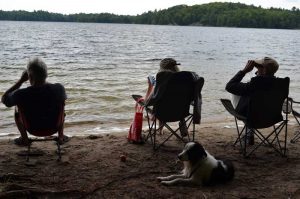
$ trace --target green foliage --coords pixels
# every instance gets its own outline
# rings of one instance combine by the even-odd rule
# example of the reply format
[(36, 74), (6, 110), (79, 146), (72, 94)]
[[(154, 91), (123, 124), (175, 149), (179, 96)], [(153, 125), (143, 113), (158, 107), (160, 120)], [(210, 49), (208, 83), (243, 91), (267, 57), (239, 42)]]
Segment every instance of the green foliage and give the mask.
[(236, 27), (263, 28), (300, 29), (300, 12), (299, 8), (294, 7), (290, 10), (274, 8), (265, 9), (251, 5), (247, 5), (239, 3), (221, 3), (217, 2), (213, 3), (192, 6), (182, 5), (175, 6), (167, 9), (151, 11), (136, 16), (118, 15), (108, 13), (94, 14), (85, 14), (83, 13), (67, 15), (42, 11), (27, 12), (27, 11), (0, 11), (0, 20), (36, 21), (52, 21), (83, 22), (106, 23), (124, 23), (147, 24), (172, 25), (190, 25), (213, 26)]

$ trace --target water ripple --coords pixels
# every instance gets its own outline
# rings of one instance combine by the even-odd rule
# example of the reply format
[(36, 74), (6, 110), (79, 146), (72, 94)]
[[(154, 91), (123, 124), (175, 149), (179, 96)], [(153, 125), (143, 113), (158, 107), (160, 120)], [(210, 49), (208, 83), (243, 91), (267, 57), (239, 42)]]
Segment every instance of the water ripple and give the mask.
[[(173, 57), (181, 63), (180, 69), (194, 71), (205, 78), (205, 84), (203, 88), (203, 110), (202, 117), (206, 119), (218, 115), (225, 118), (227, 114), (219, 102), (219, 98), (231, 97), (224, 89), (225, 83), (239, 70), (243, 68), (248, 59), (253, 59), (265, 56), (271, 56), (277, 59), (280, 64), (278, 76), (289, 76), (291, 80), (290, 92), (292, 97), (300, 99), (300, 72), (298, 68), (300, 39), (299, 31), (237, 28), (189, 27), (108, 24), (76, 23), (11, 22), (6, 21), (0, 21), (0, 94), (16, 82), (30, 57), (39, 56), (43, 58), (49, 67), (49, 82), (59, 82), (65, 85), (68, 96), (66, 107), (66, 126), (91, 124), (98, 125), (109, 123), (115, 125), (122, 121), (130, 121), (133, 116), (134, 103), (130, 94), (144, 94), (147, 87), (147, 81), (146, 77), (150, 74), (155, 75), (159, 67), (160, 60), (165, 57)], [(16, 131), (13, 121), (13, 108), (6, 108), (1, 103), (0, 135)], [(244, 79), (250, 80), (251, 74)]]

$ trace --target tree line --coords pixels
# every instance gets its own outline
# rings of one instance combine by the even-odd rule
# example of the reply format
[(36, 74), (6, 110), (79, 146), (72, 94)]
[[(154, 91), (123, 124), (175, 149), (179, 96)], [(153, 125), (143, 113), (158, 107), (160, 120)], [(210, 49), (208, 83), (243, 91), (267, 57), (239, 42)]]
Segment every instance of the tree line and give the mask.
[(180, 5), (157, 11), (157, 10), (147, 12), (140, 15), (133, 16), (127, 15), (117, 15), (109, 13), (91, 14), (82, 13), (65, 15), (57, 13), (52, 13), (45, 11), (36, 11), (32, 12), (22, 11), (4, 11), (0, 10), (0, 20), (29, 21), (41, 21), (64, 22), (83, 22), (106, 23), (144, 24), (163, 25), (181, 25), (185, 26), (189, 25), (202, 26), (244, 27), (251, 28), (267, 28), (290, 29), (300, 29), (300, 12), (299, 8), (294, 7), (290, 10), (277, 8), (273, 8), (265, 9), (261, 7), (239, 3), (224, 3), (216, 2), (206, 4), (190, 6), (184, 5)]

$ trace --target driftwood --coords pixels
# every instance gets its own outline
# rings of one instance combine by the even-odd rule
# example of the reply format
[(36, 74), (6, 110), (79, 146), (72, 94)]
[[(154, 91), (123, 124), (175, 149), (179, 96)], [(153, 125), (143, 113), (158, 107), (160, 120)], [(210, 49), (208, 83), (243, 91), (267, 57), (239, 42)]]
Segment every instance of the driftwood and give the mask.
[(17, 199), (28, 198), (46, 198), (51, 199), (51, 198), (55, 199), (60, 198), (74, 198), (74, 199), (82, 197), (83, 193), (76, 190), (72, 190), (56, 191), (52, 191), (43, 189), (27, 188), (26, 189), (20, 190), (9, 191), (3, 192), (0, 193), (0, 198), (5, 199), (12, 199), (19, 198)]

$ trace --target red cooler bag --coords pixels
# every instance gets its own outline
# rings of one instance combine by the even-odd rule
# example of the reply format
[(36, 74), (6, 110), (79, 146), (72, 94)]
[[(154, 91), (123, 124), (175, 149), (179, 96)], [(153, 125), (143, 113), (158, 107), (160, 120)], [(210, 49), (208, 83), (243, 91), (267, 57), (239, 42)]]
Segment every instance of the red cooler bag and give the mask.
[(129, 130), (129, 133), (127, 139), (132, 142), (137, 143), (141, 143), (142, 141), (141, 134), (142, 134), (143, 116), (143, 107), (136, 103), (135, 110), (135, 114)]

